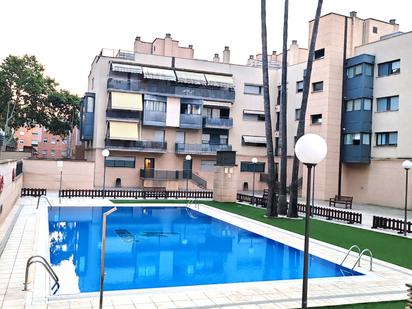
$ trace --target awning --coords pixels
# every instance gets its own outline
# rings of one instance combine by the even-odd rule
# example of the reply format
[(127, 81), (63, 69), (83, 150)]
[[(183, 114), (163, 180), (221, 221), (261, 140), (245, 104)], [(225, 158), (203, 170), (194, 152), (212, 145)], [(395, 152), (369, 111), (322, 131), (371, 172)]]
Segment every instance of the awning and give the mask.
[(110, 139), (127, 140), (138, 140), (138, 123), (120, 122), (114, 121), (110, 121), (109, 124), (109, 135)]
[(143, 74), (144, 78), (149, 79), (163, 80), (176, 81), (176, 76), (173, 70), (156, 68), (146, 67), (142, 67), (143, 69)]
[(142, 109), (142, 95), (140, 94), (133, 93), (111, 92), (111, 105), (112, 109), (132, 110), (141, 111)]
[(141, 66), (131, 65), (116, 63), (112, 63), (112, 71), (120, 72), (133, 73), (138, 74), (142, 74), (143, 71)]
[(246, 143), (261, 144), (266, 144), (266, 137), (262, 136), (255, 136), (243, 135), (242, 137), (244, 142)]
[(210, 74), (205, 74), (206, 80), (207, 80), (207, 84), (211, 86), (223, 87), (234, 88), (234, 82), (232, 77), (231, 76), (227, 76)]
[(243, 112), (244, 114), (259, 115), (264, 115), (264, 111), (254, 110), (250, 110), (244, 109)]
[(233, 103), (227, 102), (211, 101), (203, 101), (203, 105), (205, 106), (216, 107), (229, 108), (233, 105), (231, 104)]
[(207, 84), (205, 77), (203, 73), (190, 72), (180, 71), (175, 71), (177, 78), (178, 82), (190, 84), (194, 84), (205, 85)]

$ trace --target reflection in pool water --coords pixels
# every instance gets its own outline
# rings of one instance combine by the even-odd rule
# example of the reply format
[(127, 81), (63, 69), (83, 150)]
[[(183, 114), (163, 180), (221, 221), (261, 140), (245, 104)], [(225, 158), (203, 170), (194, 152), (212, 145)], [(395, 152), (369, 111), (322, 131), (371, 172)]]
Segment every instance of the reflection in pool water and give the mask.
[[(115, 290), (209, 284), (292, 279), (302, 278), (303, 252), (217, 219), (183, 207), (120, 207), (107, 219), (106, 264), (105, 290)], [(90, 292), (99, 290), (101, 235), (102, 214), (110, 208), (88, 207), (53, 207), (49, 212), (50, 255), (52, 266), (63, 278), (60, 293)], [(332, 277), (361, 274), (312, 255), (310, 255), (309, 278)]]

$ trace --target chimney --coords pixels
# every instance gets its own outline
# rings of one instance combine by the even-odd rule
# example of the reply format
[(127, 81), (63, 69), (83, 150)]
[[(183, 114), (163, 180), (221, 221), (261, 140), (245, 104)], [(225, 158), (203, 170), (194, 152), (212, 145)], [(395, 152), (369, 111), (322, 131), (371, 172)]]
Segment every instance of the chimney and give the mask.
[(193, 45), (189, 44), (191, 45), (188, 45), (189, 50), (190, 49), (193, 49)]
[(391, 19), (390, 18), (389, 23), (394, 25), (395, 23), (396, 25), (396, 19)]
[(220, 62), (219, 54), (217, 53), (214, 54), (213, 62)]
[(249, 59), (253, 60), (251, 59), (254, 59), (254, 55), (251, 55), (250, 54)]
[(274, 49), (272, 52), (272, 55), (276, 55), (277, 53), (276, 49), (275, 51)]
[(170, 33), (166, 33), (165, 39), (166, 38), (170, 38), (171, 40), (171, 34)]
[(297, 45), (297, 40), (292, 40), (292, 45)]
[(357, 12), (355, 11), (351, 11), (350, 13), (350, 17), (357, 17)]
[(230, 63), (230, 53), (229, 46), (225, 46), (223, 53), (223, 63)]
[(141, 39), (141, 37), (140, 36), (136, 36), (135, 39), (135, 41), (140, 41)]

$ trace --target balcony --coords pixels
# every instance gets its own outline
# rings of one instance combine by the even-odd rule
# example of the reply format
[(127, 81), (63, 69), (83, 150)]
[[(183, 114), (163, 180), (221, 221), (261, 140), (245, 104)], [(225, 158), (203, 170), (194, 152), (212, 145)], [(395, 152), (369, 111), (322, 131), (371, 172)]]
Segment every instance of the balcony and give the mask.
[(166, 96), (187, 97), (209, 100), (228, 101), (233, 102), (235, 99), (235, 94), (234, 89), (195, 85), (184, 84), (186, 85), (175, 84), (168, 81), (152, 80), (132, 80), (109, 78), (107, 84), (107, 90), (116, 90), (133, 91), (141, 93), (147, 93)]
[(165, 170), (145, 169), (140, 169), (140, 178), (146, 179), (165, 180), (178, 180), (179, 178), (179, 171), (177, 170)]
[(156, 111), (145, 110), (143, 114), (143, 125), (154, 126), (159, 126), (164, 127), (166, 124), (166, 112)]
[(109, 109), (107, 110), (106, 111), (106, 118), (117, 119), (125, 119), (138, 121), (141, 117), (141, 113), (140, 111), (124, 110), (117, 110)]
[(231, 145), (223, 144), (190, 144), (176, 143), (175, 148), (175, 152), (179, 154), (188, 154), (209, 155), (215, 155), (217, 151), (229, 151), (233, 150)]
[(109, 149), (117, 150), (122, 151), (131, 151), (144, 152), (161, 153), (165, 153), (167, 149), (167, 142), (147, 141), (132, 141), (122, 140), (106, 139), (105, 146)]
[(228, 129), (232, 128), (233, 126), (233, 119), (231, 118), (216, 118), (204, 117), (203, 120), (203, 127), (206, 128)]
[(201, 129), (202, 127), (202, 115), (184, 114), (180, 114), (180, 123), (179, 127), (181, 128), (194, 129)]

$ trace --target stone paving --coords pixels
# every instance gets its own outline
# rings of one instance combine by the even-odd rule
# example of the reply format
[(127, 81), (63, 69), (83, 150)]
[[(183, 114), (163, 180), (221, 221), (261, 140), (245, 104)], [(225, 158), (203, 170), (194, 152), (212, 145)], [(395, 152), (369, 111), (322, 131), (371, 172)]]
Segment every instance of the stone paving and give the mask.
[[(45, 251), (41, 244), (44, 240), (41, 231), (44, 227), (45, 214), (47, 210), (46, 202), (42, 202), (39, 210), (35, 210), (37, 199), (28, 197), (18, 199), (16, 207), (22, 207), (15, 224), (4, 251), (0, 258), (0, 308), (14, 309), (21, 308), (98, 308), (98, 293), (86, 293), (71, 295), (49, 296), (47, 276), (43, 269), (36, 266), (30, 272), (29, 283), (29, 292), (22, 292), (26, 260), (30, 255)], [(299, 308), (301, 296), (301, 280), (284, 280), (278, 281), (198, 286), (137, 290), (105, 292), (104, 308), (254, 308)], [(331, 305), (406, 299), (405, 283), (412, 277), (412, 271), (378, 260), (374, 260), (374, 272), (369, 272), (366, 268), (367, 260), (363, 261), (364, 267), (359, 269), (366, 276), (313, 279), (309, 279), (309, 306)], [(272, 227), (262, 223), (247, 219), (200, 204), (198, 210), (272, 239), (279, 240), (290, 246), (303, 249), (303, 237), (299, 235)], [(347, 250), (311, 239), (311, 253), (339, 264)], [(109, 201), (101, 199), (79, 199), (64, 199), (61, 205), (74, 206), (97, 206), (110, 205)], [(53, 204), (58, 204), (58, 198), (51, 196), (50, 199)], [(351, 258), (350, 265), (355, 259)]]

